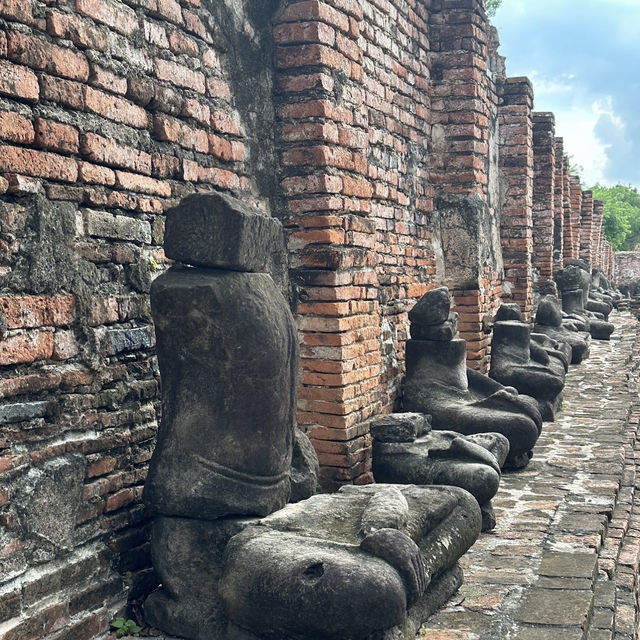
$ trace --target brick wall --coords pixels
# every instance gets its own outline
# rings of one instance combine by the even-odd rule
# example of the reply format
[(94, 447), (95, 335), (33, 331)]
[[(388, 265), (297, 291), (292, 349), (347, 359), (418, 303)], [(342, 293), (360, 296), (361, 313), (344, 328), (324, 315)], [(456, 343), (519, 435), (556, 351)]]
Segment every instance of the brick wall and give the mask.
[(553, 264), (555, 200), (555, 119), (552, 113), (537, 112), (533, 114), (534, 187), (533, 200), (533, 247), (532, 264), (534, 285), (553, 279)]
[(533, 197), (534, 163), (532, 107), (533, 103), (533, 89), (528, 78), (508, 78), (499, 85), (500, 104), (499, 109), (500, 165), (505, 185), (505, 191), (501, 211), (501, 243), (504, 267), (503, 299), (518, 303), (525, 318), (529, 318), (533, 308), (533, 283), (532, 264), (533, 242)]
[(1, 0), (0, 17), (0, 395), (0, 636), (14, 640), (42, 638), (83, 640), (104, 633), (128, 594), (134, 601), (153, 584), (147, 549), (147, 525), (140, 498), (156, 431), (158, 382), (148, 295), (150, 281), (162, 267), (163, 208), (192, 191), (213, 187), (236, 190), (269, 206), (274, 192), (273, 151), (261, 130), (272, 126), (270, 67), (265, 67), (272, 27), (257, 8), (238, 16), (222, 1), (210, 12), (197, 0), (59, 0)]
[(615, 252), (615, 268), (614, 277), (616, 284), (620, 285), (624, 284), (628, 284), (635, 280), (640, 279), (640, 252), (632, 251), (634, 252)]
[[(0, 6), (0, 389), (0, 626), (13, 640), (90, 638), (102, 635), (127, 596), (135, 605), (155, 582), (148, 566), (147, 519), (139, 501), (158, 420), (158, 379), (148, 298), (150, 281), (166, 267), (161, 247), (164, 209), (189, 193), (213, 187), (232, 191), (282, 219), (288, 237), (288, 259), (275, 260), (273, 274), (297, 314), (302, 354), (298, 418), (318, 450), (324, 487), (371, 481), (369, 417), (398, 407), (410, 307), (431, 286), (449, 285), (472, 367), (487, 371), (490, 352), (490, 321), (505, 292), (530, 311), (533, 278), (551, 278), (553, 229), (557, 266), (563, 262), (566, 200), (567, 253), (576, 251), (575, 203), (550, 114), (531, 114), (532, 90), (527, 80), (504, 78), (481, 1), (299, 0), (265, 3), (232, 0), (4, 0)], [(599, 211), (584, 249), (605, 263), (607, 248), (597, 234)]]

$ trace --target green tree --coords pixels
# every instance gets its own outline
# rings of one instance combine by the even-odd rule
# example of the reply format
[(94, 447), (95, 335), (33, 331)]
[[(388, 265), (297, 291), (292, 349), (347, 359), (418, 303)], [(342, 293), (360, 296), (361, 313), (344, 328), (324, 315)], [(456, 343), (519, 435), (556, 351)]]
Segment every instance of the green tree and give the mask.
[(612, 187), (607, 187), (597, 184), (591, 188), (594, 199), (602, 200), (604, 204), (603, 228), (605, 236), (611, 242), (615, 251), (631, 251), (640, 241), (640, 194), (636, 188), (629, 185), (618, 184)]
[(493, 17), (501, 4), (503, 0), (486, 0), (486, 7), (487, 13), (489, 17)]

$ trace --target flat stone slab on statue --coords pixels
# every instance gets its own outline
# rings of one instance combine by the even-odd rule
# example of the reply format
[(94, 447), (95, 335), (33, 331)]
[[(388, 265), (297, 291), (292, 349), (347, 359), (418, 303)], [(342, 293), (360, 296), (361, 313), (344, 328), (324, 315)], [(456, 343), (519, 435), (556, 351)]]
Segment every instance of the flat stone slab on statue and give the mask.
[(216, 192), (189, 195), (179, 205), (167, 211), (164, 246), (166, 257), (191, 265), (252, 272), (267, 272), (272, 255), (280, 251), (284, 243), (281, 225), (279, 221), (227, 194)]

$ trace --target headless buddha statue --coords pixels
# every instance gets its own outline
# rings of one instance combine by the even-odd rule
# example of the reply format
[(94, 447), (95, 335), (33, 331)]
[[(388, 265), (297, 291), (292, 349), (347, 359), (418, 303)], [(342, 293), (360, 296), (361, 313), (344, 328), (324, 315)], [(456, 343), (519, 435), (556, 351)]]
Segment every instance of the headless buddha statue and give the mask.
[(376, 481), (405, 484), (428, 484), (457, 486), (466, 489), (475, 497), (481, 509), (483, 520), (483, 532), (495, 528), (495, 518), (490, 501), (498, 491), (500, 480), (500, 469), (508, 455), (509, 443), (505, 436), (497, 433), (490, 433), (467, 436), (451, 431), (432, 431), (430, 416), (416, 413), (397, 413), (380, 416), (371, 422), (371, 433), (373, 437), (373, 449), (372, 468)]
[(504, 466), (520, 469), (528, 463), (542, 427), (542, 418), (534, 399), (468, 368), (466, 364), (466, 342), (457, 337), (457, 314), (450, 312), (450, 297), (446, 286), (430, 291), (421, 298), (409, 314), (412, 339), (406, 342), (406, 378), (403, 390), (403, 406), (405, 411), (431, 414), (433, 429), (454, 431), (467, 435), (496, 432), (507, 437), (511, 448)]
[(501, 306), (496, 315), (493, 330), (490, 372), (489, 376), (500, 383), (514, 387), (521, 393), (527, 394), (537, 400), (539, 409), (544, 420), (554, 420), (555, 412), (560, 406), (562, 401), (561, 391), (564, 387), (565, 369), (564, 364), (557, 358), (550, 356), (547, 352), (532, 345), (530, 337), (531, 331), (530, 325), (524, 323), (518, 305), (510, 304)]
[[(162, 418), (143, 496), (153, 516), (151, 545), (153, 565), (161, 585), (144, 602), (147, 621), (168, 634), (196, 640), (212, 640), (324, 638), (328, 640), (413, 638), (420, 624), (458, 588), (462, 577), (456, 562), (479, 535), (482, 515), (472, 495), (456, 487), (352, 487), (333, 495), (315, 496), (289, 506), (298, 365), (298, 340), (295, 323), (284, 298), (267, 272), (275, 250), (285, 248), (280, 222), (223, 193), (191, 195), (166, 215), (165, 253), (179, 263), (154, 281), (151, 293), (162, 385)], [(296, 494), (312, 491), (303, 475), (296, 479)]]

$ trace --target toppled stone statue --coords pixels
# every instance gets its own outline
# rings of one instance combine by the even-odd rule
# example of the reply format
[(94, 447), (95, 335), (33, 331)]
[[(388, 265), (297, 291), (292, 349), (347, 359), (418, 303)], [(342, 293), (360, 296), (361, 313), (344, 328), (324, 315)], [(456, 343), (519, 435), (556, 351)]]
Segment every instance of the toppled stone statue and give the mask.
[(585, 330), (589, 332), (594, 339), (601, 340), (609, 340), (610, 336), (614, 330), (614, 325), (606, 321), (604, 315), (596, 311), (589, 311), (586, 307), (589, 300), (589, 292), (591, 284), (591, 273), (581, 266), (579, 261), (571, 261), (557, 276), (558, 285), (562, 293), (562, 308), (573, 324), (577, 323), (578, 330), (582, 330), (582, 322)]
[[(474, 497), (457, 487), (380, 486), (347, 488), (334, 495), (309, 496), (315, 490), (313, 454), (301, 434), (295, 435), (296, 380), (298, 367), (297, 332), (285, 299), (266, 272), (274, 250), (284, 245), (279, 222), (227, 195), (212, 193), (190, 196), (167, 214), (165, 249), (168, 256), (181, 262), (154, 281), (151, 292), (162, 384), (163, 415), (145, 489), (145, 500), (153, 515), (151, 550), (154, 568), (162, 585), (145, 601), (146, 620), (164, 632), (195, 640), (319, 639), (412, 638), (421, 623), (459, 587), (462, 576), (456, 562), (480, 534), (481, 514)], [(289, 505), (292, 478), (297, 502)], [(294, 439), (297, 453), (292, 474)]]
[(483, 531), (492, 530), (496, 524), (491, 502), (499, 487), (500, 479), (500, 469), (508, 455), (509, 442), (502, 434), (494, 433), (465, 436), (452, 431), (432, 431), (430, 416), (417, 413), (396, 413), (378, 417), (371, 422), (371, 433), (373, 437), (373, 449), (372, 468), (376, 482), (417, 484), (453, 485), (467, 490), (475, 497), (482, 511)]
[(406, 377), (403, 390), (403, 406), (405, 411), (431, 414), (433, 428), (437, 430), (451, 430), (467, 435), (491, 432), (497, 432), (507, 437), (511, 448), (504, 466), (519, 469), (527, 465), (542, 427), (542, 419), (535, 399), (518, 393), (514, 387), (506, 387), (492, 379), (466, 367), (466, 342), (457, 337), (457, 314), (450, 312), (450, 297), (446, 286), (426, 293), (409, 313), (411, 337), (406, 346)]
[(547, 295), (540, 300), (535, 318), (534, 330), (535, 334), (542, 334), (555, 341), (568, 344), (571, 349), (571, 364), (578, 364), (589, 355), (590, 335), (584, 331), (580, 332), (574, 327), (569, 329), (563, 322), (563, 317), (560, 302), (555, 296)]
[(548, 352), (531, 343), (530, 335), (531, 331), (530, 325), (524, 323), (518, 304), (503, 304), (497, 312), (493, 328), (491, 355), (490, 377), (505, 385), (514, 387), (521, 393), (531, 396), (537, 400), (540, 412), (544, 420), (554, 420), (556, 411), (560, 408), (562, 401), (561, 393), (564, 386), (565, 366), (561, 360), (550, 356)]

